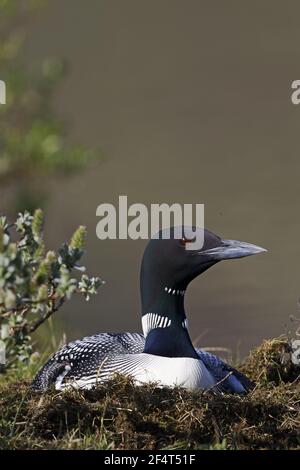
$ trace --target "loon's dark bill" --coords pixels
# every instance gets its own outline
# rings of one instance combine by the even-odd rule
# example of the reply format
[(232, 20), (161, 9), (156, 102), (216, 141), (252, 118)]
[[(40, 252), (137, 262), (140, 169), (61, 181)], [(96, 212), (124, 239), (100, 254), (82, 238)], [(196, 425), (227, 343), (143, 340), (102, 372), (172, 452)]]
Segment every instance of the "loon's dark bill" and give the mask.
[(199, 252), (199, 255), (203, 254), (210, 257), (215, 260), (219, 260), (239, 258), (245, 257), (264, 252), (268, 252), (265, 248), (252, 244), (235, 240), (223, 240), (221, 245), (205, 251)]

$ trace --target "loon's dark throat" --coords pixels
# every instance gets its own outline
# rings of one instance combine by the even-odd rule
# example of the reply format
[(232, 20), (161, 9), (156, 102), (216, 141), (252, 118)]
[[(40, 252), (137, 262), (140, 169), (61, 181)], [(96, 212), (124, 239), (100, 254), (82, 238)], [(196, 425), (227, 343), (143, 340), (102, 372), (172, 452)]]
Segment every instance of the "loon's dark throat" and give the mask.
[(191, 357), (197, 359), (198, 357), (190, 338), (187, 328), (187, 322), (183, 305), (183, 297), (177, 303), (173, 301), (158, 303), (157, 308), (145, 313), (142, 317), (143, 328), (146, 339), (144, 351), (146, 353), (153, 354), (158, 356), (173, 357)]
[(199, 358), (192, 344), (187, 328), (187, 322), (184, 307), (184, 289), (176, 289), (165, 286), (154, 300), (152, 304), (147, 305), (143, 305), (142, 312), (142, 322), (144, 334), (146, 338), (144, 352), (147, 353), (167, 357), (184, 357)]

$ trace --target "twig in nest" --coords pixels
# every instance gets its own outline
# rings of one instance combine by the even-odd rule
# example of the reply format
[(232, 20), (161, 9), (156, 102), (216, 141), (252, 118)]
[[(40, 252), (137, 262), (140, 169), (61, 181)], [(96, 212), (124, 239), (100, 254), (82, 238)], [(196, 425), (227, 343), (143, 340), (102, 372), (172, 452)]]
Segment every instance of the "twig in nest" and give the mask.
[(233, 371), (230, 371), (227, 375), (218, 382), (211, 387), (206, 390), (205, 390), (204, 394), (205, 394), (210, 391), (217, 387), (233, 374)]

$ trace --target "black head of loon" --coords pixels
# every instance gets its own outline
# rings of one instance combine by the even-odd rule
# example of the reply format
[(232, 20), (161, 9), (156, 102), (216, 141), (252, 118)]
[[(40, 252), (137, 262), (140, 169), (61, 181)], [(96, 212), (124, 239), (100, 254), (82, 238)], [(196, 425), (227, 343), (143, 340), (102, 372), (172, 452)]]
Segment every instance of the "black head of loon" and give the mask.
[[(141, 285), (142, 317), (143, 330), (146, 340), (144, 352), (161, 356), (176, 357), (190, 357), (199, 358), (191, 342), (187, 329), (187, 324), (184, 306), (184, 294), (189, 283), (198, 276), (220, 261), (227, 259), (240, 258), (267, 251), (259, 246), (234, 240), (225, 240), (207, 230), (193, 227), (181, 227), (182, 238), (178, 238), (178, 227), (169, 229), (169, 238), (165, 239), (162, 231), (150, 241), (145, 250), (142, 262), (140, 279)], [(187, 246), (195, 237), (195, 229), (203, 238), (203, 246), (199, 249), (193, 249), (192, 245)]]

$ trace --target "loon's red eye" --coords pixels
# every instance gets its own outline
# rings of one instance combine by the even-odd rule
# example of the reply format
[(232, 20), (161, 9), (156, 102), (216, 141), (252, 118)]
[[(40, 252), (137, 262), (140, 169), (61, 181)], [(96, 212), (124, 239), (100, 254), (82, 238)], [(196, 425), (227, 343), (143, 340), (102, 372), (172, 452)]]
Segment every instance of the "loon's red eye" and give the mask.
[(195, 240), (193, 239), (188, 239), (184, 237), (180, 239), (179, 240), (179, 241), (182, 246), (186, 246), (187, 243), (191, 243)]

